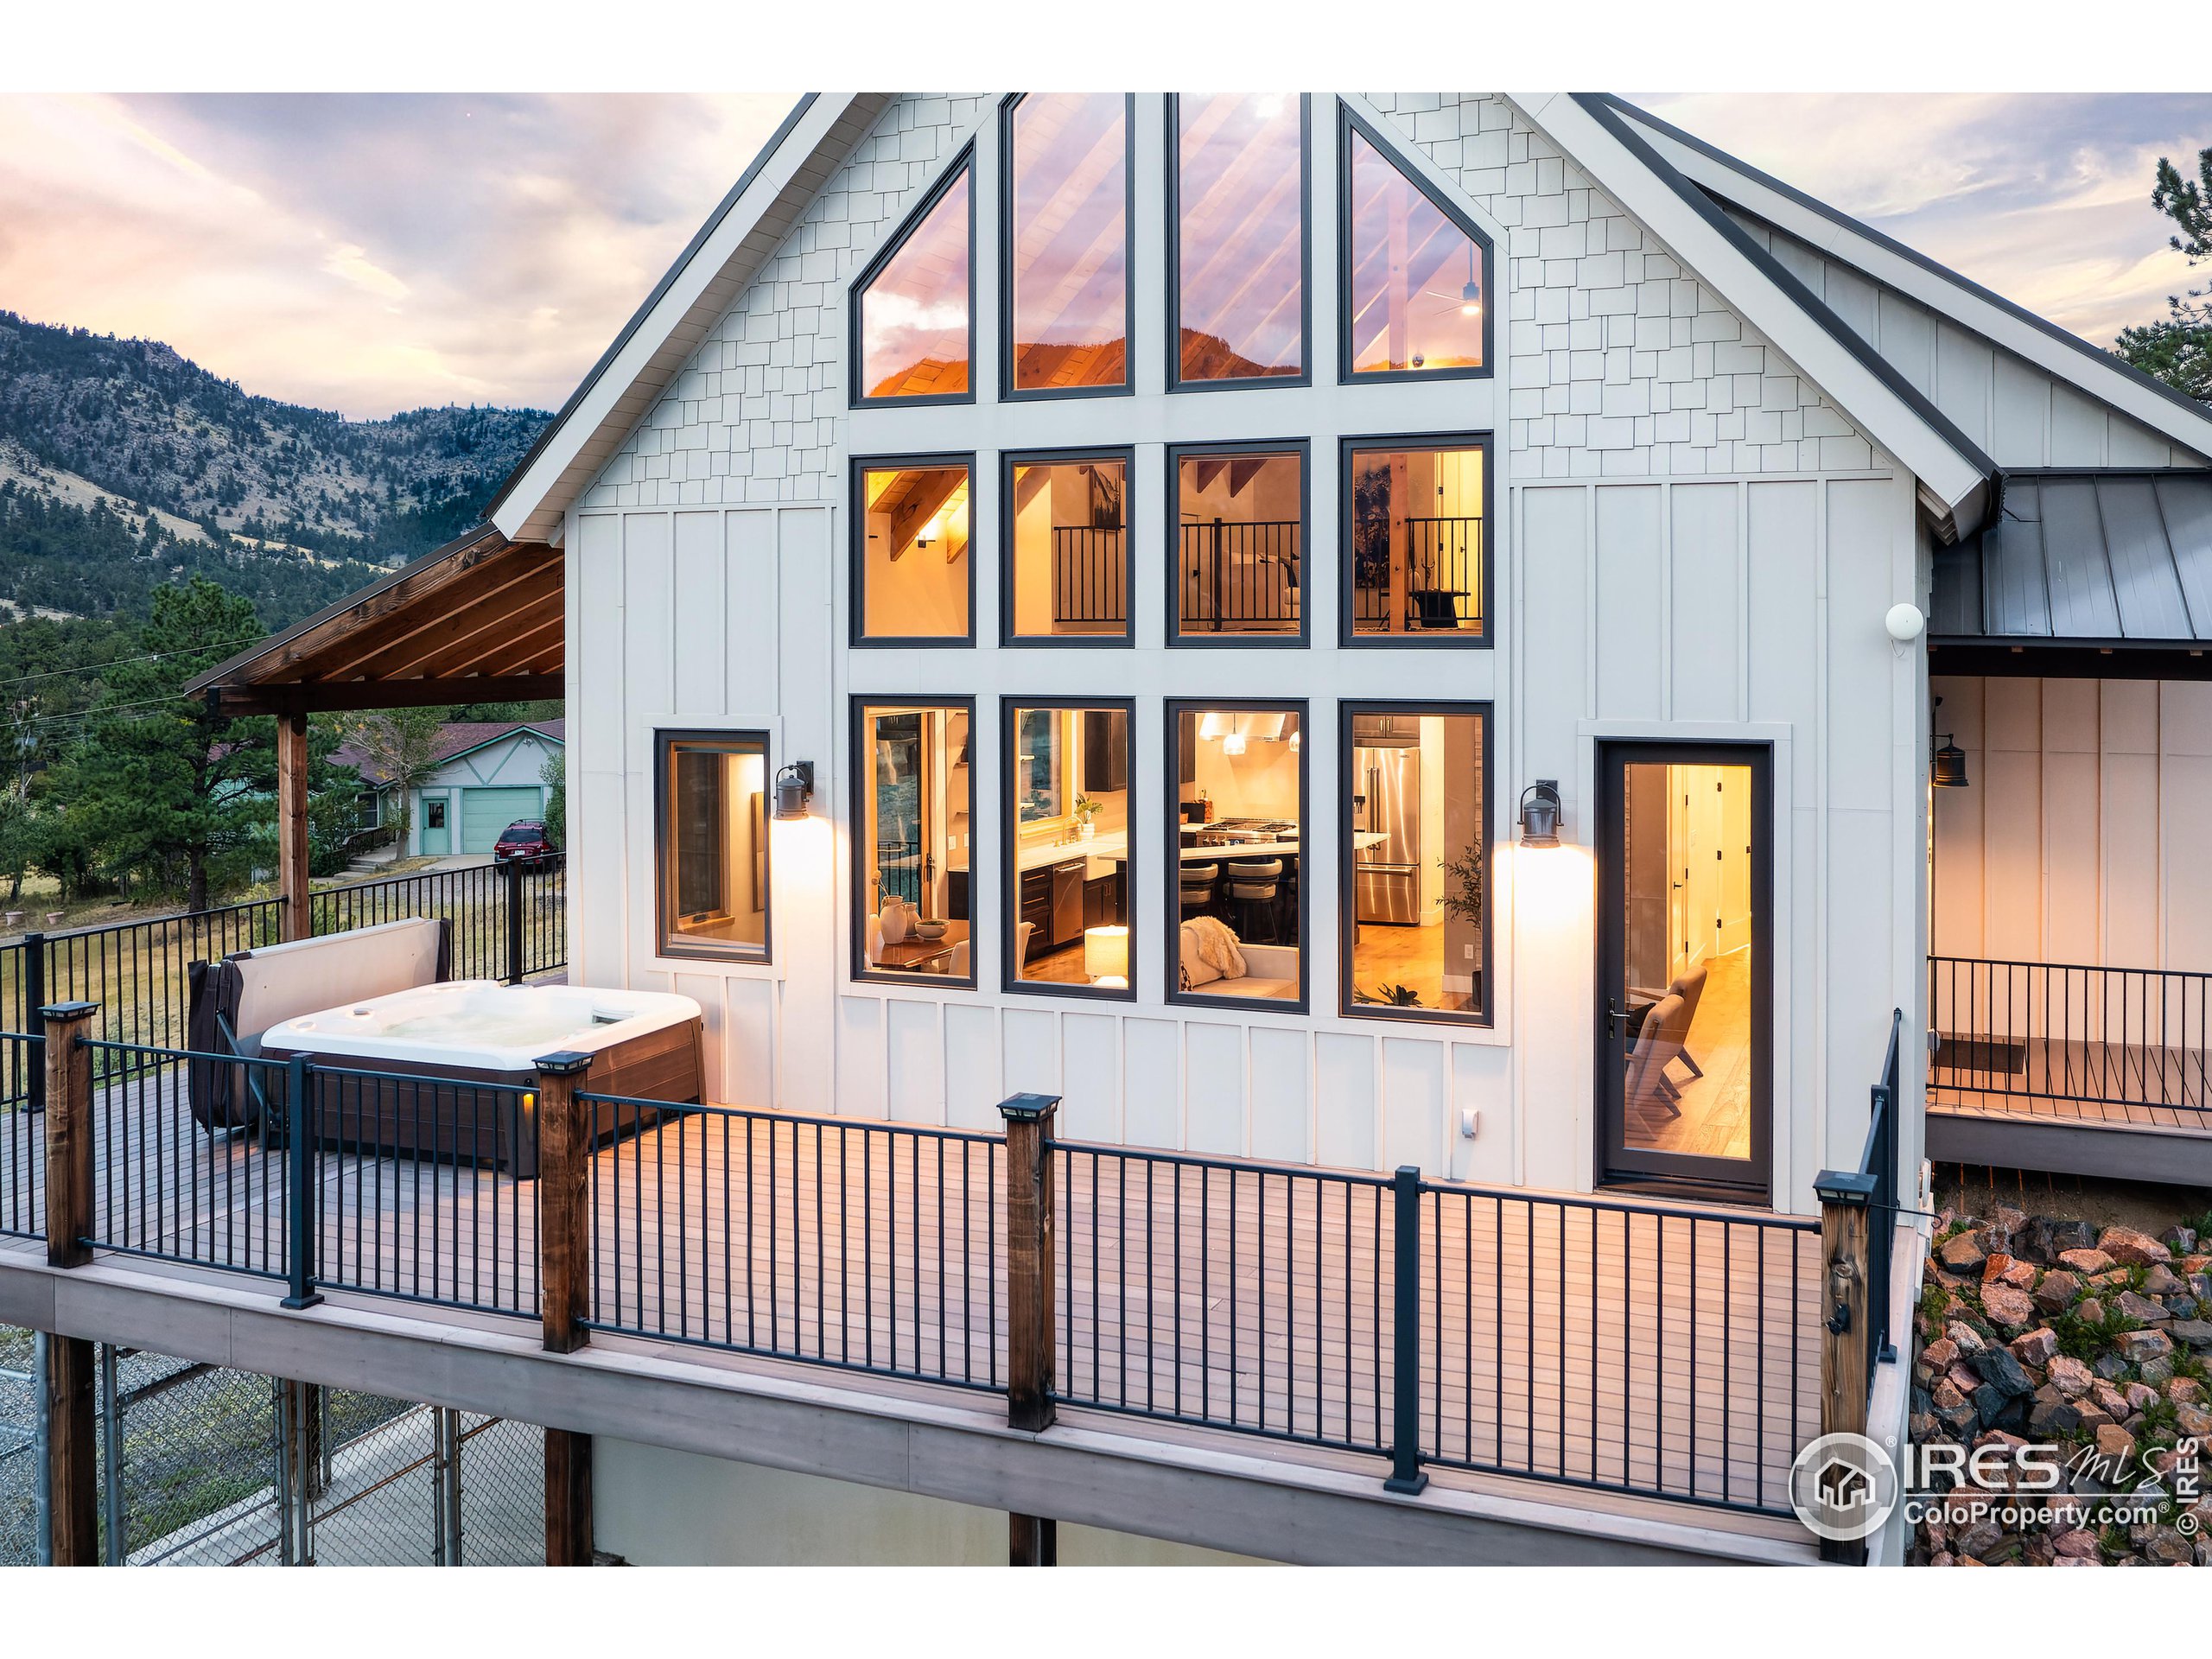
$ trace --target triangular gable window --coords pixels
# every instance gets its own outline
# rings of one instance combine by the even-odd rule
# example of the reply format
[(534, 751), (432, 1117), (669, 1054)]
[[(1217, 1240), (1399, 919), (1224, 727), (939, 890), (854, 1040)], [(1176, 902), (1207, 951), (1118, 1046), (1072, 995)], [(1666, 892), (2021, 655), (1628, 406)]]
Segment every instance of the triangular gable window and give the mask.
[(1343, 332), (1344, 378), (1480, 372), (1487, 365), (1491, 293), (1489, 241), (1409, 175), (1375, 134), (1347, 111), (1344, 133), (1346, 186), (1342, 232), (1345, 315)]
[(971, 167), (963, 158), (900, 232), (897, 239), (856, 285), (855, 339), (859, 401), (969, 401), (972, 396), (972, 276)]

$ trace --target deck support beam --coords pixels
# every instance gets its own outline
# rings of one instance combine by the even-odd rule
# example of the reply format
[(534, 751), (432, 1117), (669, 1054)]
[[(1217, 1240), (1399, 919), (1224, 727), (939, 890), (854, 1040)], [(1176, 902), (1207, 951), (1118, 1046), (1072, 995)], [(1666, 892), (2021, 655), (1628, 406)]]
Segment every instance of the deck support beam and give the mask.
[(590, 1434), (550, 1427), (544, 1429), (544, 1464), (545, 1562), (550, 1567), (587, 1567), (594, 1564), (593, 1484), (593, 1442)]
[[(1886, 1334), (1869, 1331), (1869, 1205), (1875, 1192), (1876, 1178), (1868, 1173), (1824, 1172), (1815, 1181), (1821, 1204), (1822, 1301), (1816, 1315), (1821, 1319), (1821, 1430), (1823, 1436), (1842, 1433), (1865, 1436), (1868, 1421), (1871, 1355), (1874, 1344)], [(1864, 1541), (1824, 1539), (1820, 1546), (1823, 1560), (1856, 1565), (1865, 1560)]]
[(1009, 1565), (1014, 1567), (1058, 1566), (1057, 1522), (1052, 1518), (1009, 1512)]
[(286, 941), (311, 938), (313, 931), (310, 901), (308, 808), (309, 772), (307, 715), (295, 710), (276, 716), (278, 887), (282, 900), (282, 931)]
[(47, 1359), (43, 1378), (47, 1432), (47, 1502), (51, 1529), (53, 1566), (100, 1566), (95, 1390), (98, 1369), (94, 1342), (83, 1338), (50, 1334), (45, 1344)]

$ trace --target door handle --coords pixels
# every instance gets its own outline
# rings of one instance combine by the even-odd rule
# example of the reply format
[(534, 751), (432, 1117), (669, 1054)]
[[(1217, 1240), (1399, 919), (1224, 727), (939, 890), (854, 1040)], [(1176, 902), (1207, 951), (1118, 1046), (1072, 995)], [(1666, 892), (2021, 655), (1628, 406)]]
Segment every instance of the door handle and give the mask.
[(1609, 1040), (1618, 1038), (1621, 1033), (1619, 1027), (1620, 1022), (1629, 1018), (1629, 1013), (1609, 1000), (1607, 1009), (1608, 1037)]

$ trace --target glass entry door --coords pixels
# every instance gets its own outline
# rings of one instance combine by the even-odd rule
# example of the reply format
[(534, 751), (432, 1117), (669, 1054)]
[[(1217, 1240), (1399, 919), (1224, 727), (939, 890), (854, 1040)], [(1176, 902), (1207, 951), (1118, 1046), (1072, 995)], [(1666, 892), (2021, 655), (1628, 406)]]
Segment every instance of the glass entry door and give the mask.
[(1698, 1187), (1715, 1197), (1765, 1203), (1770, 1179), (1771, 1001), (1769, 923), (1771, 880), (1770, 751), (1764, 745), (1617, 743), (1599, 746), (1597, 1032), (1599, 1179), (1606, 1184)]

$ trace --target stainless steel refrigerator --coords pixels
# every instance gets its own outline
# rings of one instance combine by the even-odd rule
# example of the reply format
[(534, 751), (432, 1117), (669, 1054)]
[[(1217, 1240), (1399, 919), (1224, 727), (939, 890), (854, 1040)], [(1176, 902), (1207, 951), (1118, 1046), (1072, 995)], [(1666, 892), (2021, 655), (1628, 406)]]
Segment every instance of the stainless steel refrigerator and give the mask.
[[(1378, 716), (1362, 719), (1355, 728), (1354, 766), (1356, 832), (1383, 838), (1357, 848), (1356, 854), (1356, 918), (1362, 923), (1415, 925), (1420, 918), (1421, 861), (1421, 761), (1417, 721)], [(1401, 721), (1411, 729), (1401, 734), (1391, 729)]]

